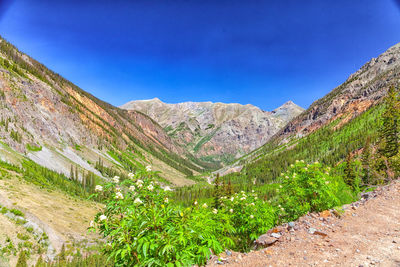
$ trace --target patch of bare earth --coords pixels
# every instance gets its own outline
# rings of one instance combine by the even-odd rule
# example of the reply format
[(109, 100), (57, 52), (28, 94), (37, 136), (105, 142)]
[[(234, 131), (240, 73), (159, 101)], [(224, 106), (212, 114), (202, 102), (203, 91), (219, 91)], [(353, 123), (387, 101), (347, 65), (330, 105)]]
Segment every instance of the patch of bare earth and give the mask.
[(228, 252), (229, 256), (225, 253), (218, 258), (211, 259), (208, 266), (313, 266), (400, 266), (400, 179), (391, 184), (380, 188), (368, 195), (361, 200), (350, 205), (345, 205), (343, 214), (327, 211), (317, 214), (311, 214), (301, 217), (297, 222), (283, 225), (271, 230), (260, 238), (265, 247), (247, 254), (243, 253)]

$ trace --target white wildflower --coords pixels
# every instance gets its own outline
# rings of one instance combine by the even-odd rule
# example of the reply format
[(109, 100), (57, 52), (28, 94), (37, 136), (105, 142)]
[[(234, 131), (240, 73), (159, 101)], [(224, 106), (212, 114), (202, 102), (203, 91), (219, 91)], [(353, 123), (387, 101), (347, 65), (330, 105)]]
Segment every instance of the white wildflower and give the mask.
[(148, 165), (147, 167), (146, 165), (146, 170), (147, 172), (151, 172), (152, 169), (150, 165)]
[(217, 209), (213, 209), (212, 213), (213, 212), (215, 214), (219, 213), (218, 212), (218, 210)]
[(100, 185), (96, 185), (95, 190), (96, 192), (100, 192), (103, 191), (103, 187)]
[(115, 198), (117, 199), (121, 199), (122, 200), (124, 198), (122, 193), (121, 192), (117, 192)]
[(300, 161), (298, 160), (294, 161), (297, 163)]
[(289, 179), (289, 177), (287, 176), (284, 177), (287, 179)]
[(94, 221), (91, 221), (90, 223), (90, 227), (94, 227)]
[(168, 197), (167, 196), (164, 200), (165, 203), (168, 203), (169, 201)]
[(101, 216), (100, 214), (99, 220), (102, 221), (106, 220), (107, 219), (107, 215), (106, 217), (103, 213)]
[(199, 203), (196, 201), (195, 200), (194, 205), (197, 205)]
[(250, 203), (251, 207), (252, 206), (256, 205), (254, 203)]
[(278, 187), (282, 188), (284, 186), (281, 185)]
[(134, 174), (133, 173), (129, 173), (128, 176), (131, 180), (134, 176)]
[(136, 183), (139, 189), (140, 188), (143, 186), (143, 181), (139, 179), (139, 180), (136, 181)]
[(234, 197), (231, 197), (230, 200), (232, 203), (234, 201)]
[(254, 215), (250, 215), (250, 218), (253, 219), (254, 217)]
[(136, 198), (134, 201), (135, 204), (139, 204), (144, 203), (139, 199), (141, 198)]
[(153, 191), (154, 188), (153, 185), (150, 184), (147, 188), (149, 191)]
[(284, 211), (284, 208), (281, 208), (282, 211)]
[(293, 168), (295, 166), (292, 164), (289, 166)]
[(134, 185), (131, 185), (129, 188), (130, 191), (133, 192), (134, 192), (136, 188), (135, 187)]
[(202, 206), (203, 208), (207, 208), (208, 206), (205, 202)]
[(240, 198), (240, 200), (245, 200), (246, 198), (247, 197), (244, 197)]
[(166, 191), (172, 191), (172, 189), (168, 186), (167, 186), (163, 189)]
[(119, 181), (120, 177), (118, 176), (113, 176), (115, 177), (111, 180), (115, 183), (119, 183)]
[(232, 213), (233, 213), (233, 209), (230, 209), (229, 212)]
[(325, 184), (328, 185), (329, 183), (329, 181), (326, 181)]

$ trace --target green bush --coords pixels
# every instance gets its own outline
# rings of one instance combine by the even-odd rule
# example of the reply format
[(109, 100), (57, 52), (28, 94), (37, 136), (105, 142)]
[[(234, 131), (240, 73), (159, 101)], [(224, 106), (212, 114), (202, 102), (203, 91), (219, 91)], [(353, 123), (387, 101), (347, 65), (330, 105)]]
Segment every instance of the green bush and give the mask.
[(203, 265), (212, 254), (219, 254), (227, 248), (246, 250), (259, 235), (265, 232), (274, 225), (276, 220), (274, 209), (254, 194), (246, 194), (242, 192), (231, 197), (220, 197), (220, 209), (214, 209), (207, 204), (194, 202), (191, 206), (184, 208), (172, 202), (170, 190), (165, 190), (153, 179), (154, 173), (143, 171), (138, 172), (129, 179), (119, 182), (119, 177), (114, 177), (113, 182), (97, 187), (98, 192), (94, 197), (105, 200), (105, 209), (95, 217), (96, 228), (111, 242), (105, 247), (104, 251), (114, 262), (116, 266), (188, 266), (196, 264)]
[(350, 188), (344, 182), (342, 176), (334, 175), (330, 167), (324, 168), (320, 163), (306, 164), (302, 161), (296, 161), (296, 163), (291, 165), (286, 173), (281, 173), (282, 183), (277, 190), (279, 194), (280, 221), (289, 221), (294, 220), (303, 215), (309, 212), (315, 212), (325, 210), (354, 200), (353, 194)]
[(19, 210), (15, 209), (11, 209), (10, 212), (17, 216), (19, 216), (24, 217), (24, 213)]

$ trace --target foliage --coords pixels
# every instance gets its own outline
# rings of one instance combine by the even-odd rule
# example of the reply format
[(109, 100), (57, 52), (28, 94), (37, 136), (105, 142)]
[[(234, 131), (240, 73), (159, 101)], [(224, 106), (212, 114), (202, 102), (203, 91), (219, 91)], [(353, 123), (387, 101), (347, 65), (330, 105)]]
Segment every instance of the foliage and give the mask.
[(230, 222), (234, 229), (234, 231), (230, 236), (235, 244), (234, 248), (243, 251), (249, 250), (253, 243), (253, 241), (266, 232), (276, 224), (276, 208), (272, 207), (269, 203), (259, 198), (255, 192), (246, 193), (242, 191), (229, 197), (225, 196), (220, 199), (220, 201), (218, 213), (226, 214), (229, 218)]
[(389, 90), (388, 95), (385, 100), (385, 110), (382, 116), (382, 128), (380, 129), (382, 146), (381, 151), (382, 155), (388, 158), (395, 156), (399, 151), (399, 140), (398, 136), (399, 132), (399, 125), (398, 127), (399, 119), (399, 107), (398, 93), (393, 86)]
[(310, 134), (299, 139), (293, 138), (288, 144), (280, 144), (279, 140), (272, 140), (259, 150), (259, 158), (245, 166), (243, 170), (239, 173), (230, 174), (224, 177), (226, 179), (231, 179), (233, 183), (247, 182), (250, 179), (257, 178), (257, 182), (260, 184), (268, 183), (276, 181), (280, 174), (286, 170), (290, 164), (294, 164), (296, 159), (302, 159), (308, 162), (319, 161), (324, 164), (332, 167), (339, 162), (345, 159), (350, 152), (360, 149), (364, 146), (367, 138), (370, 137), (371, 143), (378, 140), (381, 114), (384, 112), (384, 105), (378, 105), (371, 108), (352, 120), (340, 127), (336, 127), (342, 119), (338, 119), (324, 126)]
[(226, 248), (245, 250), (249, 249), (252, 241), (275, 224), (275, 211), (269, 204), (258, 198), (255, 193), (247, 195), (243, 192), (230, 197), (222, 196), (217, 199), (219, 209), (212, 208), (206, 203), (199, 203), (195, 201), (190, 207), (183, 207), (174, 203), (171, 199), (171, 193), (167, 186), (164, 190), (154, 179), (154, 173), (142, 170), (130, 175), (131, 179), (120, 182), (119, 177), (115, 177), (113, 181), (97, 188), (99, 192), (94, 197), (105, 200), (105, 209), (96, 216), (95, 221), (100, 232), (110, 241), (110, 245), (106, 246), (104, 251), (117, 266), (128, 266), (132, 265), (147, 266), (186, 266), (196, 264), (203, 265), (212, 253), (219, 254)]
[(21, 250), (19, 254), (18, 260), (16, 266), (17, 267), (28, 267), (27, 261), (25, 253), (25, 250)]
[(26, 143), (26, 149), (29, 151), (33, 152), (37, 152), (42, 150), (42, 146), (32, 145), (28, 143), (27, 145)]
[(344, 182), (342, 177), (335, 175), (329, 167), (325, 168), (319, 163), (307, 164), (302, 161), (298, 161), (294, 165), (290, 166), (286, 173), (281, 174), (282, 184), (278, 190), (279, 194), (278, 206), (281, 210), (280, 215), (280, 221), (289, 221), (294, 220), (308, 212), (322, 211), (345, 203), (351, 202), (354, 198), (352, 191)]

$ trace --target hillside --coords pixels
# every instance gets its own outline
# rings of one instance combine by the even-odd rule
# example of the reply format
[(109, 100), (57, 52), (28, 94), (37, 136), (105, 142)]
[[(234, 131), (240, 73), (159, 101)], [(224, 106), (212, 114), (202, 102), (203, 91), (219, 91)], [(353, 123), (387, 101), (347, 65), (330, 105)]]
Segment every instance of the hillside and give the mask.
[(133, 170), (140, 165), (152, 165), (155, 170), (162, 170), (161, 176), (175, 184), (180, 185), (194, 183), (185, 177), (203, 169), (184, 158), (187, 153), (170, 138), (158, 124), (145, 115), (139, 112), (127, 112), (102, 101), (79, 88), (20, 51), (5, 40), (0, 38), (0, 47), (0, 160), (18, 164), (26, 157), (44, 166), (70, 176), (72, 171), (80, 178), (89, 173), (101, 177), (109, 173), (116, 172), (126, 173), (126, 170)]
[(370, 137), (372, 142), (376, 141), (378, 137), (377, 133), (380, 126), (379, 121), (383, 108), (381, 103), (390, 86), (400, 86), (400, 44), (396, 44), (385, 52), (367, 63), (359, 70), (350, 76), (346, 81), (324, 97), (316, 101), (304, 112), (299, 116), (291, 121), (268, 142), (263, 146), (238, 160), (231, 168), (238, 166), (245, 166), (241, 173), (232, 174), (230, 178), (239, 181), (246, 181), (249, 177), (256, 178), (263, 183), (274, 180), (278, 177), (280, 173), (297, 159), (303, 159), (310, 162), (318, 161), (332, 166), (342, 160), (351, 152), (360, 150), (365, 144), (367, 137)]
[(271, 112), (264, 111), (257, 107), (252, 105), (230, 104), (206, 102), (187, 102), (175, 104), (167, 104), (156, 98), (149, 100), (130, 101), (120, 107), (131, 112), (139, 111), (149, 116), (159, 123), (173, 139), (184, 149), (188, 150), (203, 160), (228, 162), (245, 154), (261, 146), (266, 142), (292, 119), (301, 113), (303, 109), (290, 101)]

